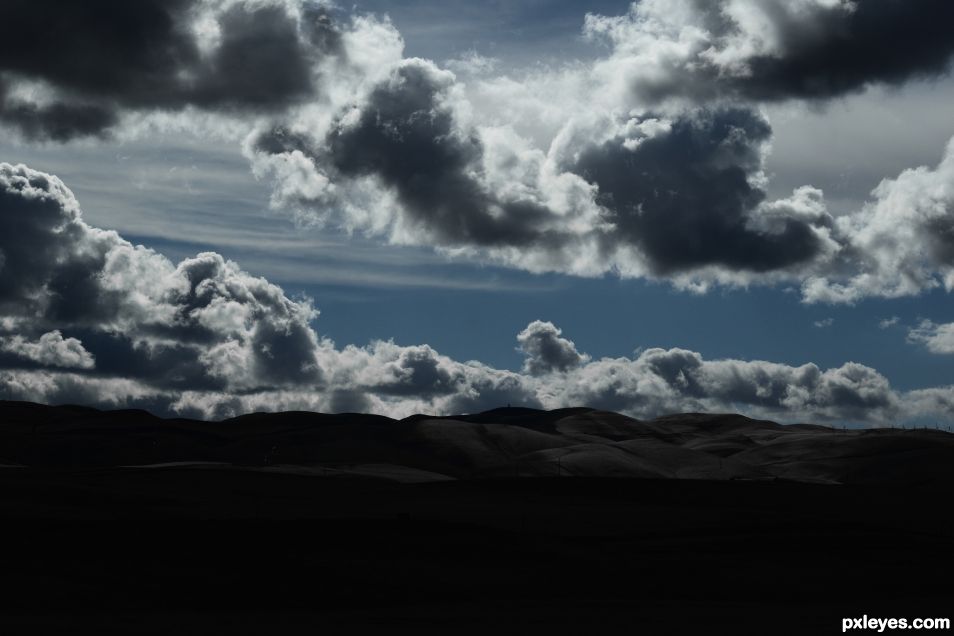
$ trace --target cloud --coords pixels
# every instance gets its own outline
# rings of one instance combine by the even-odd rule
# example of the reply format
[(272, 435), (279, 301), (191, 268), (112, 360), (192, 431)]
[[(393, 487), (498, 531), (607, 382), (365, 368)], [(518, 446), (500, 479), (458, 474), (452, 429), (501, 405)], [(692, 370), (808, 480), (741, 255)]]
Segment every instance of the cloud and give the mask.
[(0, 398), (51, 404), (74, 404), (105, 408), (139, 408), (161, 415), (172, 416), (177, 414), (169, 408), (171, 396), (130, 378), (104, 378), (68, 372), (33, 371), (0, 369)]
[[(881, 184), (863, 209), (836, 217), (829, 213), (822, 191), (806, 184), (784, 199), (769, 200), (765, 163), (773, 131), (759, 103), (784, 99), (827, 99), (877, 83), (893, 83), (946, 71), (953, 46), (947, 34), (949, 3), (853, 2), (846, 0), (723, 0), (719, 2), (643, 0), (621, 17), (587, 16), (584, 32), (611, 45), (603, 57), (554, 69), (497, 70), (475, 55), (453, 64), (462, 77), (427, 60), (404, 57), (402, 37), (387, 18), (343, 13), (327, 4), (286, 0), (149, 0), (129, 6), (97, 1), (80, 5), (43, 0), (39, 5), (16, 0), (0, 7), (0, 118), (28, 136), (58, 140), (134, 127), (139, 117), (156, 122), (183, 119), (199, 129), (225, 119), (248, 132), (243, 147), (256, 176), (272, 184), (272, 205), (291, 214), (300, 224), (360, 233), (395, 244), (430, 246), (446, 255), (530, 271), (661, 280), (701, 293), (713, 285), (800, 284), (805, 302), (852, 303), (867, 297), (900, 297), (939, 287), (954, 288), (951, 187), (954, 176), (954, 145), (936, 169), (915, 168)], [(64, 221), (87, 248), (55, 256), (75, 243), (47, 237), (46, 253), (12, 254), (11, 265), (22, 269), (5, 284), (24, 287), (10, 302), (45, 303), (41, 311), (79, 323), (132, 312), (128, 296), (93, 280), (115, 251), (108, 233)], [(75, 263), (48, 280), (48, 264), (61, 256)], [(29, 292), (33, 276), (45, 281), (40, 297)], [(63, 32), (55, 47), (44, 34)], [(141, 251), (129, 264), (154, 258)], [(226, 346), (214, 355), (235, 359)]]
[[(83, 343), (98, 360), (97, 371), (152, 380), (168, 386), (196, 385), (243, 388), (316, 382), (320, 375), (315, 358), (319, 345), (309, 324), (316, 314), (307, 300), (289, 300), (278, 287), (244, 272), (215, 253), (204, 253), (175, 265), (161, 255), (84, 223), (75, 197), (58, 178), (23, 166), (0, 163), (0, 310), (9, 319), (18, 319), (31, 330), (62, 329), (63, 334), (83, 334)], [(40, 345), (76, 350), (80, 343), (71, 338), (56, 344), (59, 332), (51, 332), (40, 338)], [(18, 344), (18, 351), (31, 351), (26, 342)]]
[[(499, 167), (490, 162), (505, 161), (512, 170), (526, 160), (514, 155), (513, 140), (484, 134), (466, 124), (455, 76), (422, 59), (396, 60), (387, 76), (342, 108), (324, 129), (296, 121), (254, 133), (248, 148), (261, 173), (271, 174), (279, 184), (279, 205), (303, 208), (310, 221), (387, 236), (396, 243), (430, 244), (449, 249), (480, 250), (503, 261), (542, 259), (564, 262), (589, 228), (585, 222), (573, 228), (573, 218), (595, 212), (551, 205), (550, 196), (539, 184), (551, 175), (540, 175), (543, 165), (527, 166), (527, 183), (496, 182)], [(528, 160), (542, 165), (544, 157), (531, 154)], [(580, 180), (575, 187), (587, 188)]]
[(490, 57), (479, 54), (476, 50), (471, 50), (454, 59), (448, 60), (445, 63), (449, 70), (462, 75), (487, 75), (493, 73), (501, 63), (501, 59), (494, 57)]
[(944, 0), (927, 0), (920, 2), (833, 0), (719, 0), (712, 2), (696, 0), (645, 0), (633, 3), (627, 15), (611, 17), (588, 14), (584, 31), (592, 38), (608, 41), (613, 53), (600, 66), (603, 74), (616, 74), (641, 101), (657, 102), (673, 98), (700, 101), (724, 98), (760, 101), (795, 99), (829, 99), (876, 84), (898, 85), (914, 77), (936, 76), (948, 70), (954, 49), (949, 26), (954, 17), (954, 7)]
[[(402, 37), (388, 20), (355, 14), (346, 20), (323, 3), (173, 0), (130, 3), (13, 1), (0, 6), (0, 120), (30, 138), (60, 141), (121, 130), (133, 115), (234, 118), (250, 131), (244, 145), (255, 175), (273, 183), (272, 202), (304, 224), (328, 225), (398, 243), (433, 246), (446, 254), (541, 272), (665, 279), (685, 288), (799, 281), (806, 302), (851, 303), (870, 296), (899, 297), (954, 284), (954, 142), (936, 168), (917, 167), (881, 183), (864, 209), (834, 218), (819, 189), (804, 185), (786, 199), (769, 200), (764, 166), (773, 131), (758, 102), (835, 97), (867, 86), (945, 72), (952, 49), (949, 2), (745, 1), (637, 2), (625, 17), (588, 17), (585, 32), (612, 45), (600, 60), (510, 75), (473, 56), (453, 65), (467, 81), (427, 60), (404, 58)], [(875, 370), (852, 362), (832, 370), (759, 361), (707, 360), (693, 351), (650, 349), (633, 358), (592, 360), (550, 323), (534, 321), (516, 337), (525, 358), (521, 373), (450, 359), (426, 345), (406, 347), (387, 342), (338, 348), (314, 331), (315, 308), (213, 252), (176, 262), (85, 222), (72, 192), (53, 175), (0, 163), (0, 395), (51, 402), (68, 401), (216, 417), (262, 409), (360, 410), (392, 414), (469, 412), (508, 403), (551, 407), (587, 404), (643, 416), (681, 410), (737, 410), (776, 417), (881, 422), (931, 410), (950, 414), (949, 388), (899, 393)], [(947, 352), (948, 326), (922, 322), (908, 337), (934, 351)]]
[[(476, 361), (461, 362), (440, 354), (428, 345), (402, 346), (388, 341), (338, 347), (318, 335), (312, 324), (317, 315), (308, 299), (291, 300), (278, 287), (214, 253), (203, 253), (175, 264), (159, 254), (87, 224), (71, 191), (57, 178), (20, 165), (0, 164), (0, 227), (20, 230), (0, 232), (0, 343), (0, 394), (3, 398), (149, 409), (158, 413), (220, 418), (257, 410), (304, 409), (331, 411), (364, 411), (391, 415), (473, 412), (508, 404), (551, 408), (586, 405), (647, 417), (678, 411), (735, 411), (790, 420), (890, 422), (907, 414), (908, 397), (898, 393), (878, 371), (853, 362), (825, 371), (811, 363), (793, 366), (763, 361), (706, 360), (698, 353), (681, 349), (647, 349), (633, 358), (591, 360), (551, 322), (533, 321), (515, 339), (525, 358), (522, 372), (496, 369)], [(917, 397), (919, 411), (945, 402)]]
[(832, 326), (834, 323), (834, 319), (829, 317), (824, 319), (812, 322), (816, 328), (826, 328)]
[(887, 329), (896, 325), (900, 322), (900, 317), (896, 316), (891, 316), (893, 317), (882, 319), (879, 321), (878, 325), (880, 329)]
[(75, 338), (63, 338), (60, 331), (55, 330), (44, 334), (36, 341), (30, 341), (19, 335), (15, 335), (9, 338), (0, 338), (0, 352), (11, 354), (16, 358), (46, 366), (85, 369), (93, 369), (95, 365), (95, 359), (83, 346), (81, 342)]
[(0, 274), (0, 308), (24, 316), (41, 314), (57, 319), (98, 321), (116, 312), (115, 298), (105, 286), (99, 284), (97, 276), (106, 266), (106, 254), (117, 239), (116, 235), (91, 228), (81, 221), (78, 205), (70, 191), (57, 178), (19, 166), (2, 163), (0, 167), (0, 234), (3, 238)]
[(408, 60), (397, 67), (390, 78), (373, 89), (360, 113), (350, 113), (355, 121), (343, 121), (328, 138), (328, 159), (337, 173), (344, 177), (374, 176), (396, 194), (406, 214), (404, 220), (407, 225), (447, 245), (525, 245), (539, 237), (530, 228), (545, 220), (550, 211), (531, 202), (505, 201), (495, 198), (473, 174), (483, 152), (480, 139), (457, 126), (452, 108), (444, 103), (455, 76), (421, 60)]
[(328, 383), (338, 391), (338, 396), (359, 393), (382, 411), (411, 414), (419, 411), (450, 413), (455, 412), (476, 412), (509, 403), (531, 406), (541, 406), (532, 388), (523, 376), (510, 371), (494, 369), (478, 362), (459, 362), (442, 355), (427, 345), (399, 346), (391, 342), (376, 341), (365, 347), (350, 346), (325, 352), (324, 367), (329, 369)]
[(551, 323), (537, 320), (531, 323), (521, 332), (517, 335), (518, 349), (524, 353), (526, 357), (523, 367), (524, 372), (536, 376), (556, 372), (564, 372), (577, 367), (589, 360), (589, 357), (578, 352), (574, 343), (566, 338), (561, 337), (562, 331)]
[(944, 155), (935, 169), (923, 166), (903, 171), (896, 179), (884, 179), (872, 193), (873, 198), (861, 211), (838, 217), (835, 232), (844, 245), (838, 258), (824, 275), (807, 278), (803, 286), (803, 294), (808, 301), (851, 303), (866, 297), (875, 296), (892, 298), (915, 295), (941, 286), (948, 291), (954, 290), (954, 138), (947, 145)]
[(909, 391), (903, 397), (903, 410), (909, 417), (919, 419), (923, 425), (923, 419), (930, 419), (951, 422), (951, 413), (954, 413), (954, 386), (943, 386)]
[(581, 152), (573, 170), (595, 184), (608, 226), (604, 239), (638, 246), (647, 259), (654, 274), (664, 275), (711, 266), (734, 270), (768, 272), (806, 264), (825, 252), (830, 218), (822, 207), (812, 218), (792, 213), (789, 203), (776, 202), (769, 208), (760, 208), (766, 197), (758, 182), (762, 159), (762, 145), (769, 140), (772, 130), (765, 119), (750, 109), (732, 108), (698, 111), (669, 122), (660, 122), (655, 133), (615, 138)]
[(931, 352), (937, 354), (954, 354), (954, 323), (936, 324), (928, 320), (924, 320), (916, 327), (909, 329), (907, 341), (923, 345)]
[[(308, 299), (291, 300), (273, 283), (251, 276), (216, 253), (203, 253), (175, 264), (151, 250), (128, 243), (117, 235), (87, 225), (73, 195), (59, 179), (21, 165), (0, 164), (0, 227), (11, 230), (0, 233), (0, 312), (4, 334), (0, 363), (7, 368), (0, 393), (8, 397), (117, 406), (144, 405), (163, 413), (187, 412), (209, 416), (233, 413), (244, 407), (269, 408), (270, 395), (286, 396), (275, 404), (309, 404), (311, 408), (389, 411), (402, 409), (451, 411), (490, 408), (501, 402), (539, 404), (519, 374), (447, 359), (427, 346), (403, 347), (381, 342), (338, 350), (318, 336), (310, 323), (318, 316)], [(37, 366), (72, 367), (72, 372), (41, 371)], [(48, 330), (34, 340), (36, 330)]]
[(96, 0), (79, 4), (55, 0), (13, 0), (0, 6), (0, 120), (17, 128), (28, 138), (62, 140), (106, 133), (129, 111), (175, 111), (190, 107), (229, 112), (272, 112), (316, 97), (322, 61), (340, 54), (339, 35), (328, 10), (320, 3), (306, 3), (179, 0), (145, 0), (131, 4)]
[(62, 142), (78, 137), (86, 137), (100, 135), (106, 130), (118, 124), (119, 120), (118, 114), (109, 108), (92, 104), (74, 104), (62, 102), (39, 104), (7, 97), (7, 91), (0, 78), (0, 122), (16, 129), (27, 139), (47, 139)]
[(397, 60), (391, 74), (344, 107), (324, 128), (294, 121), (255, 132), (246, 147), (259, 173), (276, 181), (276, 206), (294, 208), (305, 221), (383, 237), (397, 244), (432, 245), (450, 254), (470, 256), (537, 272), (554, 271), (593, 276), (613, 272), (626, 276), (681, 277), (689, 284), (715, 280), (744, 285), (763, 274), (786, 278), (826, 260), (838, 249), (830, 234), (831, 221), (818, 190), (808, 187), (797, 190), (790, 199), (766, 201), (762, 160), (771, 131), (766, 119), (752, 109), (738, 107), (684, 112), (668, 117), (635, 114), (602, 123), (603, 132), (568, 133), (554, 142), (545, 154), (507, 127), (470, 124), (469, 107), (454, 76), (423, 60)]
[(802, 418), (825, 421), (845, 420), (887, 422), (900, 415), (898, 404), (899, 398), (886, 379), (873, 369), (854, 363), (823, 371), (811, 363), (797, 367), (762, 361), (717, 360), (708, 362), (698, 353), (680, 349), (649, 349), (633, 359), (603, 359), (587, 364), (561, 384), (547, 386), (551, 405), (584, 404), (606, 409), (652, 416), (671, 412), (698, 411), (715, 412), (734, 411), (793, 420)]
[[(851, 271), (852, 234), (837, 227), (820, 190), (810, 186), (798, 187), (788, 199), (768, 200), (764, 165), (772, 130), (764, 115), (750, 105), (677, 106), (653, 110), (629, 94), (618, 95), (597, 66), (527, 77), (533, 89), (554, 92), (546, 105), (526, 92), (499, 93), (503, 79), (477, 80), (475, 89), (429, 61), (403, 58), (399, 36), (390, 24), (368, 19), (343, 32), (341, 45), (347, 60), (359, 59), (369, 46), (367, 32), (392, 33), (376, 67), (377, 75), (335, 79), (337, 100), (320, 111), (296, 111), (251, 132), (244, 147), (257, 175), (273, 182), (273, 206), (291, 211), (299, 222), (385, 238), (391, 243), (432, 246), (450, 255), (486, 261), (535, 272), (558, 272), (585, 276), (616, 275), (670, 280), (680, 287), (703, 291), (712, 284), (743, 285), (811, 281), (806, 298), (838, 302), (833, 294), (825, 296), (815, 289)], [(526, 122), (544, 107), (554, 111), (555, 127), (531, 138), (500, 118)], [(572, 94), (593, 95), (581, 103)], [(515, 117), (509, 102), (521, 104)]]
[[(908, 297), (936, 287), (954, 288), (954, 215), (954, 139), (937, 168), (918, 167), (883, 181), (863, 208), (836, 217), (829, 212), (822, 190), (805, 184), (785, 199), (769, 200), (765, 165), (773, 130), (757, 103), (792, 98), (828, 99), (878, 83), (899, 83), (913, 77), (946, 72), (954, 45), (943, 27), (953, 8), (933, 0), (921, 5), (840, 0), (680, 2), (635, 2), (628, 14), (613, 18), (587, 16), (585, 33), (610, 40), (606, 57), (561, 68), (525, 71), (522, 82), (486, 71), (466, 81), (426, 60), (404, 58), (399, 33), (386, 21), (359, 19), (340, 31), (341, 56), (351, 61), (350, 73), (327, 77), (333, 97), (320, 110), (294, 110), (250, 133), (245, 148), (257, 175), (273, 180), (275, 207), (292, 210), (298, 221), (384, 238), (391, 243), (432, 246), (446, 254), (537, 272), (661, 279), (685, 289), (704, 291), (713, 285), (800, 284), (805, 303), (853, 303), (867, 297)], [(903, 53), (884, 55), (883, 41), (910, 41), (911, 27), (924, 29)], [(376, 65), (360, 65), (373, 51)]]

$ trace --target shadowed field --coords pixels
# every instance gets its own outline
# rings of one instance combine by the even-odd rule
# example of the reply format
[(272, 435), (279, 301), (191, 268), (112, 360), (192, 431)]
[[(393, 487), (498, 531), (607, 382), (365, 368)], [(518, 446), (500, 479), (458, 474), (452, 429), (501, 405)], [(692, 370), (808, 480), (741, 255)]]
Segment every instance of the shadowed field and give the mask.
[(546, 413), (511, 409), (462, 418), (390, 420), (368, 415), (260, 414), (221, 423), (160, 420), (138, 412), (101, 413), (93, 410), (4, 403), (0, 464), (0, 484), (5, 547), (0, 580), (0, 615), (13, 634), (35, 627), (63, 633), (83, 629), (121, 633), (291, 633), (362, 626), (381, 632), (484, 633), (510, 628), (585, 633), (626, 630), (636, 633), (840, 633), (841, 616), (951, 616), (954, 526), (950, 503), (951, 435), (933, 432), (837, 432), (813, 426), (785, 427), (735, 416), (676, 416), (648, 422), (582, 409)]

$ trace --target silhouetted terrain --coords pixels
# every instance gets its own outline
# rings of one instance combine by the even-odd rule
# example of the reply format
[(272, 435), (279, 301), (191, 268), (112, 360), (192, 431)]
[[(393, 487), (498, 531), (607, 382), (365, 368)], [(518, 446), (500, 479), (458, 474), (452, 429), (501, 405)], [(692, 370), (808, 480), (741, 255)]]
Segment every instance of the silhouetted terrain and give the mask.
[(294, 633), (369, 627), (381, 633), (431, 628), (430, 633), (481, 633), (511, 629), (585, 633), (840, 633), (841, 616), (951, 616), (954, 519), (950, 498), (954, 472), (954, 435), (935, 431), (837, 431), (812, 425), (784, 426), (734, 415), (678, 415), (645, 422), (585, 408), (550, 412), (508, 408), (453, 419), (418, 416), (399, 421), (371, 415), (257, 414), (217, 423), (160, 419), (139, 411), (109, 411), (0, 402), (0, 522), (5, 530), (0, 617), (11, 634), (32, 627), (68, 634), (84, 627), (114, 633)]
[(954, 484), (954, 434), (932, 430), (871, 429), (846, 431), (811, 425), (784, 425), (733, 415), (680, 414), (644, 421), (613, 413), (581, 408), (546, 411), (518, 408), (499, 409), (479, 414), (437, 418), (419, 415), (398, 421), (376, 415), (303, 413), (252, 414), (220, 422), (161, 419), (142, 411), (102, 411), (80, 407), (52, 407), (20, 402), (0, 402), (0, 464), (41, 468), (93, 468), (191, 463), (210, 469), (255, 469), (323, 476), (363, 476), (409, 483), (455, 479), (551, 476), (706, 479), (774, 479), (843, 484)]

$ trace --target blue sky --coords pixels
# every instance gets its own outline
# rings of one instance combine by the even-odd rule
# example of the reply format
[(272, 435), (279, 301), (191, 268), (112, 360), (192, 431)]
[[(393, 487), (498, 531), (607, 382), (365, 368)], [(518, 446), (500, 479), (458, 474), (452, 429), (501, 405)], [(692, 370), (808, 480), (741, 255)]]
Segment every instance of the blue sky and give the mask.
[[(811, 362), (826, 371), (853, 361), (877, 370), (899, 392), (954, 384), (953, 360), (910, 335), (924, 320), (940, 326), (954, 320), (950, 294), (939, 286), (892, 298), (890, 292), (865, 290), (851, 303), (809, 299), (801, 286), (806, 275), (779, 269), (775, 278), (729, 272), (731, 283), (708, 280), (706, 292), (689, 291), (664, 275), (616, 274), (616, 265), (583, 275), (567, 266), (536, 274), (534, 265), (491, 251), (465, 257), (451, 253), (461, 244), (432, 245), (427, 233), (402, 239), (358, 225), (313, 222), (344, 202), (313, 204), (304, 214), (276, 201), (275, 167), (256, 155), (252, 175), (243, 120), (233, 118), (204, 130), (193, 104), (181, 114), (164, 106), (155, 119), (139, 105), (129, 107), (134, 116), (107, 135), (45, 140), (12, 131), (0, 139), (0, 159), (59, 177), (78, 198), (87, 224), (115, 231), (129, 241), (154, 249), (174, 262), (211, 250), (281, 287), (290, 299), (311, 298), (321, 315), (311, 322), (319, 338), (330, 338), (339, 347), (392, 339), (398, 346), (427, 345), (455, 361), (477, 360), (496, 369), (519, 372), (528, 355), (514, 337), (535, 320), (550, 321), (590, 359), (636, 357), (647, 348), (687, 349), (709, 359), (765, 360), (795, 367)], [(757, 178), (766, 201), (787, 201), (796, 187), (810, 185), (823, 191), (826, 213), (833, 219), (857, 213), (881, 195), (871, 194), (880, 182), (922, 165), (931, 171), (943, 158), (947, 141), (954, 133), (954, 112), (944, 106), (954, 97), (954, 84), (948, 72), (915, 70), (902, 81), (863, 80), (852, 89), (818, 98), (717, 97), (703, 107), (707, 109), (738, 98), (771, 125), (771, 136), (757, 149), (762, 163)], [(518, 94), (500, 91), (505, 82), (527, 86), (524, 98), (558, 83), (557, 76), (613, 63), (624, 69), (627, 29), (640, 28), (635, 4), (629, 22), (601, 22), (612, 35), (584, 37), (584, 15), (626, 16), (630, 5), (620, 1), (560, 2), (545, 0), (484, 3), (364, 0), (330, 12), (341, 22), (369, 14), (403, 38), (403, 57), (427, 58), (427, 69), (454, 69), (466, 110), (492, 129), (513, 111), (488, 101)], [(538, 130), (532, 121), (524, 130), (531, 141), (552, 133)], [(681, 106), (651, 106), (648, 112), (675, 112), (686, 104)], [(574, 94), (574, 99), (585, 107), (586, 95)]]

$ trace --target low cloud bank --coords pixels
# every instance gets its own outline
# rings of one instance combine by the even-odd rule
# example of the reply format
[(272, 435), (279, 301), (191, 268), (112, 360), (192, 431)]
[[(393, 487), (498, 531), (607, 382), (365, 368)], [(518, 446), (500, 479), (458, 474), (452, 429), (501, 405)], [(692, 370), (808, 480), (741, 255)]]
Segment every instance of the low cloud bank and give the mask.
[[(318, 315), (308, 298), (289, 298), (280, 288), (212, 252), (174, 263), (160, 254), (85, 223), (74, 195), (57, 177), (22, 166), (0, 163), (0, 398), (114, 407), (142, 407), (158, 413), (218, 418), (259, 410), (361, 411), (401, 416), (419, 412), (446, 414), (478, 411), (508, 404), (545, 408), (585, 405), (645, 417), (680, 411), (733, 411), (785, 420), (847, 421), (885, 424), (928, 415), (951, 419), (954, 386), (902, 393), (873, 368), (850, 362), (829, 370), (810, 363), (795, 367), (766, 361), (706, 360), (699, 353), (681, 349), (648, 349), (633, 357), (591, 359), (550, 322), (533, 321), (515, 339), (526, 359), (520, 372), (450, 359), (427, 345), (405, 346), (379, 341), (363, 346), (336, 346), (313, 328)], [(923, 324), (916, 335), (944, 340), (947, 332)]]

